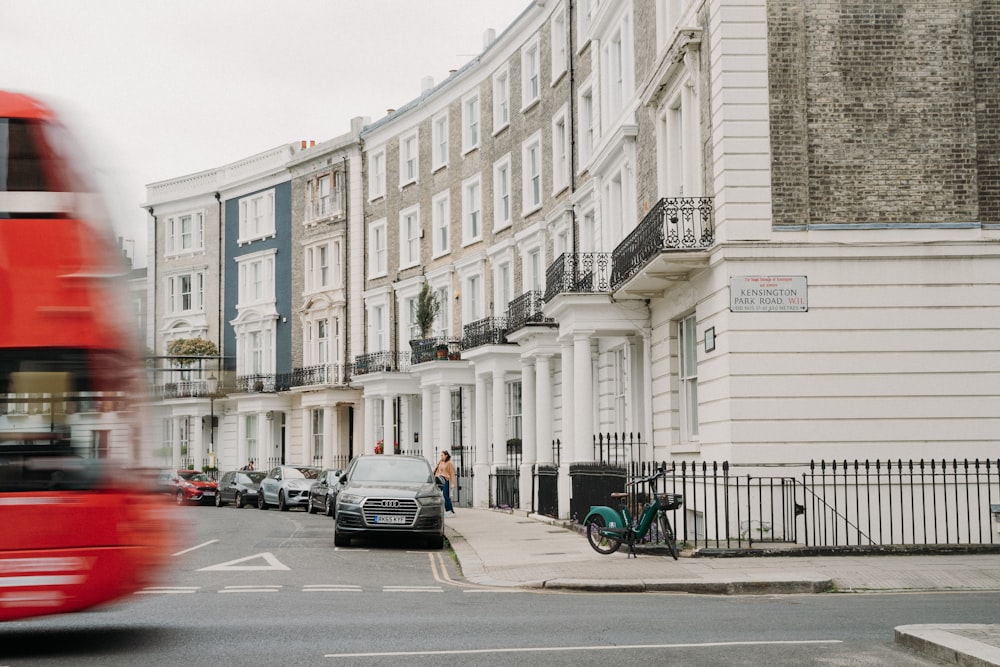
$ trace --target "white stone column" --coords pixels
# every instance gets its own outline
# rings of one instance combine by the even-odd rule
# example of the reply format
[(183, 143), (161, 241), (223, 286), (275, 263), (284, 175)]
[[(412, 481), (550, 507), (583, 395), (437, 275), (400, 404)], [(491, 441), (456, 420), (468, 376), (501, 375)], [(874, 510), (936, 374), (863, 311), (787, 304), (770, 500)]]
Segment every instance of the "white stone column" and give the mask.
[(534, 360), (530, 357), (522, 359), (522, 456), (519, 474), (519, 495), (520, 509), (527, 511), (532, 511), (533, 487), (533, 468), (537, 458), (536, 405), (536, 382)]
[(433, 466), (435, 463), (434, 451), (435, 449), (435, 441), (433, 433), (433, 398), (432, 387), (424, 384), (421, 388), (421, 448), (422, 454)]
[(323, 455), (324, 467), (329, 468), (334, 468), (338, 466), (335, 460), (335, 435), (337, 432), (338, 411), (334, 408), (328, 406), (323, 408), (323, 446), (322, 451)]
[(487, 375), (477, 375), (475, 393), (475, 462), (473, 466), (473, 502), (475, 507), (486, 508), (489, 503), (489, 443), (487, 393)]
[(383, 396), (383, 453), (387, 455), (394, 455), (395, 451), (393, 446), (394, 438), (396, 437), (393, 426), (393, 411), (394, 397), (388, 396)]
[(594, 412), (595, 408), (593, 391), (592, 332), (579, 332), (574, 334), (574, 402), (573, 406), (576, 449), (575, 460), (581, 462), (594, 462), (593, 440), (594, 436)]
[(375, 438), (374, 397), (369, 396), (365, 396), (363, 410), (365, 427), (362, 436), (362, 446), (361, 451), (365, 454), (370, 454), (374, 453)]
[(572, 481), (570, 475), (570, 464), (575, 462), (576, 453), (575, 434), (575, 411), (574, 352), (574, 348), (571, 342), (563, 341), (561, 345), (562, 404), (562, 427), (561, 440), (562, 446), (557, 488), (558, 494), (559, 517), (563, 519), (570, 519), (570, 501), (572, 494)]
[(454, 443), (451, 438), (451, 416), (450, 414), (451, 386), (442, 384), (438, 388), (438, 434), (430, 455), (431, 464), (435, 466), (440, 457), (440, 451), (450, 451)]
[(553, 405), (551, 367), (551, 357), (547, 355), (540, 355), (535, 358), (536, 394), (537, 398), (537, 413), (540, 417), (536, 419), (536, 461), (540, 464), (551, 464), (553, 460), (552, 448), (553, 426)]
[(492, 451), (491, 470), (500, 464), (506, 465), (506, 411), (505, 407), (506, 385), (506, 378), (504, 372), (495, 372), (493, 376), (492, 403), (492, 412), (493, 420), (491, 432)]

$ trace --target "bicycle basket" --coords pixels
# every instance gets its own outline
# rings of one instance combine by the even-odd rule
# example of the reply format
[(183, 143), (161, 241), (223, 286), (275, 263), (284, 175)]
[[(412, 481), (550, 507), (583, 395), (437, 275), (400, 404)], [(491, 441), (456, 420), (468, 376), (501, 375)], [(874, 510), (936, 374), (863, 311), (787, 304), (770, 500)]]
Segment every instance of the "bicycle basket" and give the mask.
[(657, 494), (657, 500), (662, 510), (675, 510), (681, 507), (683, 503), (683, 497), (681, 494), (669, 493)]

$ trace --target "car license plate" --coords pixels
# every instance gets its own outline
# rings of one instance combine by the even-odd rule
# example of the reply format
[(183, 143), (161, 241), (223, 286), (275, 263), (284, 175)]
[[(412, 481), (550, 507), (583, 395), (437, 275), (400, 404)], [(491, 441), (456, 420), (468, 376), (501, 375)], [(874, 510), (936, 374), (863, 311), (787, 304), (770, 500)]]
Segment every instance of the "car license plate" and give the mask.
[(214, 491), (204, 491), (202, 495), (211, 497), (216, 495), (216, 492)]
[(374, 515), (374, 523), (391, 524), (407, 524), (406, 517), (401, 515)]

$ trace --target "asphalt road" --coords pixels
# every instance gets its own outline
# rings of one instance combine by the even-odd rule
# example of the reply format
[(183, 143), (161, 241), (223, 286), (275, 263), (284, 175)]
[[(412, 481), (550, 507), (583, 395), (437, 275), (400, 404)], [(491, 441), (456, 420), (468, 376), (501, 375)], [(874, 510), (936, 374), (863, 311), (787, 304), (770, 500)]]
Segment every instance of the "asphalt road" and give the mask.
[(894, 626), (915, 623), (974, 623), (996, 618), (1000, 594), (848, 594), (724, 597), (659, 594), (587, 594), (495, 590), (464, 583), (448, 551), (427, 551), (422, 544), (364, 543), (345, 549), (333, 548), (331, 519), (306, 512), (204, 507), (181, 507), (185, 528), (172, 571), (153, 587), (119, 604), (89, 612), (0, 625), (0, 666), (95, 665), (401, 665), (575, 665), (645, 662), (684, 665), (939, 665), (892, 643)]

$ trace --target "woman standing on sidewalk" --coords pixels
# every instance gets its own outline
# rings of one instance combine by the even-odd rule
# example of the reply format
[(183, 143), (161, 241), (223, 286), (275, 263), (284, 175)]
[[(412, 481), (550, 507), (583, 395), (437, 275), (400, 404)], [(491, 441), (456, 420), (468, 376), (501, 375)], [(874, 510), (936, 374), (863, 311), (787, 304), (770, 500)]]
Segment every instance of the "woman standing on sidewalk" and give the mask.
[(441, 457), (434, 470), (434, 476), (443, 478), (442, 490), (445, 503), (445, 512), (454, 514), (454, 511), (450, 494), (450, 487), (455, 479), (455, 470), (450, 455), (447, 451), (441, 451)]

